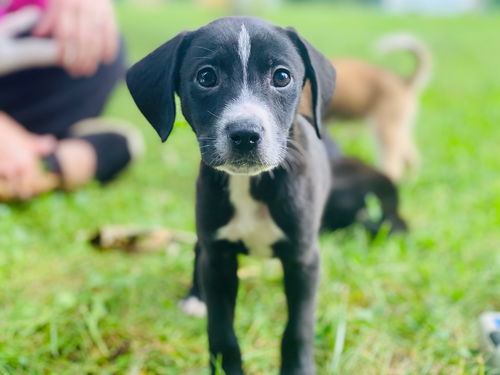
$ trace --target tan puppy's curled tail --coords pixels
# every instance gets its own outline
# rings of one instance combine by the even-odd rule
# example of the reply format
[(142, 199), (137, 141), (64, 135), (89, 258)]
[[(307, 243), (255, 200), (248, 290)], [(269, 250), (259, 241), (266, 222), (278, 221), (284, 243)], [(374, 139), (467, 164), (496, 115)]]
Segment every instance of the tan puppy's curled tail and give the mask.
[(414, 55), (416, 59), (416, 66), (415, 70), (411, 76), (407, 78), (408, 85), (414, 90), (420, 91), (426, 87), (431, 78), (432, 66), (432, 57), (430, 52), (425, 43), (414, 35), (409, 33), (399, 33), (395, 34), (392, 34), (382, 37), (376, 44), (377, 53), (384, 54), (391, 52), (404, 50), (408, 51)]

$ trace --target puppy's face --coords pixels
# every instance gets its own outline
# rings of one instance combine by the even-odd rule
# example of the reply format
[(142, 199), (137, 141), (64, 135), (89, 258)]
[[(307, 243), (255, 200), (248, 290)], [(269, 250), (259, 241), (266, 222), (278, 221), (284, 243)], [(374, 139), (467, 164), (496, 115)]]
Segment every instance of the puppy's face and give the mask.
[(289, 130), (294, 118), (304, 79), (304, 66), (297, 50), (286, 33), (263, 22), (245, 20), (221, 19), (195, 32), (185, 53), (179, 75), (179, 91), (183, 112), (196, 133), (203, 161), (208, 165), (232, 174), (256, 174), (274, 168), (282, 162), (285, 155)]
[(331, 63), (293, 30), (281, 28), (255, 18), (243, 17), (230, 17), (217, 20), (195, 31), (182, 33), (166, 43), (132, 67), (127, 74), (127, 83), (134, 99), (139, 108), (164, 140), (169, 136), (175, 119), (174, 91), (179, 94), (184, 115), (196, 134), (203, 162), (209, 166), (233, 174), (255, 175), (278, 166), (285, 158), (289, 133), (295, 116), (303, 85), (306, 79), (311, 82), (313, 123), (319, 136), (322, 108), (329, 103), (334, 88), (335, 76)]

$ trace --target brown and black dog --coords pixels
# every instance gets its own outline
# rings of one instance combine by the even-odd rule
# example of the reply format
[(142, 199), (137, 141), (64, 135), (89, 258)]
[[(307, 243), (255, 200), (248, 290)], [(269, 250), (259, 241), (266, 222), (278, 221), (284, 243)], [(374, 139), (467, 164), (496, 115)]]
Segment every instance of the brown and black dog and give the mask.
[[(382, 52), (401, 50), (406, 50), (412, 53), (416, 60), (416, 69), (409, 77), (402, 77), (391, 71), (375, 65), (356, 59), (351, 58), (335, 59), (331, 60), (337, 72), (337, 86), (329, 108), (325, 114), (326, 119), (365, 119), (373, 126), (380, 149), (380, 159), (381, 169), (391, 178), (396, 181), (401, 178), (406, 167), (414, 167), (418, 165), (419, 159), (419, 154), (413, 138), (412, 131), (418, 107), (420, 95), (428, 82), (430, 76), (432, 63), (431, 54), (423, 42), (410, 34), (393, 34), (381, 39), (378, 44), (378, 49)], [(307, 115), (310, 107), (310, 88), (306, 85), (303, 94), (299, 112)]]

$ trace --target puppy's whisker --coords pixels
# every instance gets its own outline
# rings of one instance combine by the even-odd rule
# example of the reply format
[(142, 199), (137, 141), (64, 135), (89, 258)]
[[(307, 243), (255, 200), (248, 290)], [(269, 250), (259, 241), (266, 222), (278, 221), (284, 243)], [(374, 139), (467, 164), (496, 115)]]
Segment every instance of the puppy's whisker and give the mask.
[(303, 150), (297, 142), (289, 138), (288, 143), (288, 148), (286, 158), (287, 159), (292, 163), (293, 163), (297, 166), (303, 163), (303, 162), (306, 158), (306, 157)]
[(304, 159), (303, 155), (297, 152), (296, 150), (290, 149), (290, 151), (287, 156), (286, 159), (288, 159), (298, 164), (304, 160)]
[(222, 117), (208, 110), (207, 111), (208, 113), (218, 119), (222, 119), (220, 118)]
[(288, 173), (290, 174), (292, 171), (291, 167), (288, 161), (288, 160), (285, 159), (282, 164), (283, 169)]
[(300, 143), (293, 139), (289, 138), (287, 141), (288, 146), (294, 151), (298, 153), (302, 156), (304, 157), (304, 152)]
[(208, 51), (209, 52), (215, 53), (218, 52), (214, 50), (206, 47), (200, 46), (194, 46), (194, 48), (197, 48)]
[(287, 149), (284, 148), (281, 150), (284, 155), (283, 164), (282, 164), (284, 168), (288, 173), (292, 173), (296, 167), (302, 166), (305, 156), (301, 148), (297, 147), (299, 146), (293, 143), (295, 142), (289, 142)]
[(214, 162), (215, 165), (222, 165), (224, 160), (224, 159), (220, 154), (216, 153), (215, 155)]

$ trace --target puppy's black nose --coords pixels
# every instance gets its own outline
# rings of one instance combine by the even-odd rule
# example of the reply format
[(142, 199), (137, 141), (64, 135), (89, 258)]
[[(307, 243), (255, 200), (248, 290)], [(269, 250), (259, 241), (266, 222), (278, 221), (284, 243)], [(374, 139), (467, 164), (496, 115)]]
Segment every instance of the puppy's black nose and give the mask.
[(261, 140), (261, 134), (262, 130), (261, 126), (252, 123), (244, 122), (230, 123), (227, 128), (228, 130), (228, 135), (233, 148), (239, 151), (250, 151), (257, 147)]

